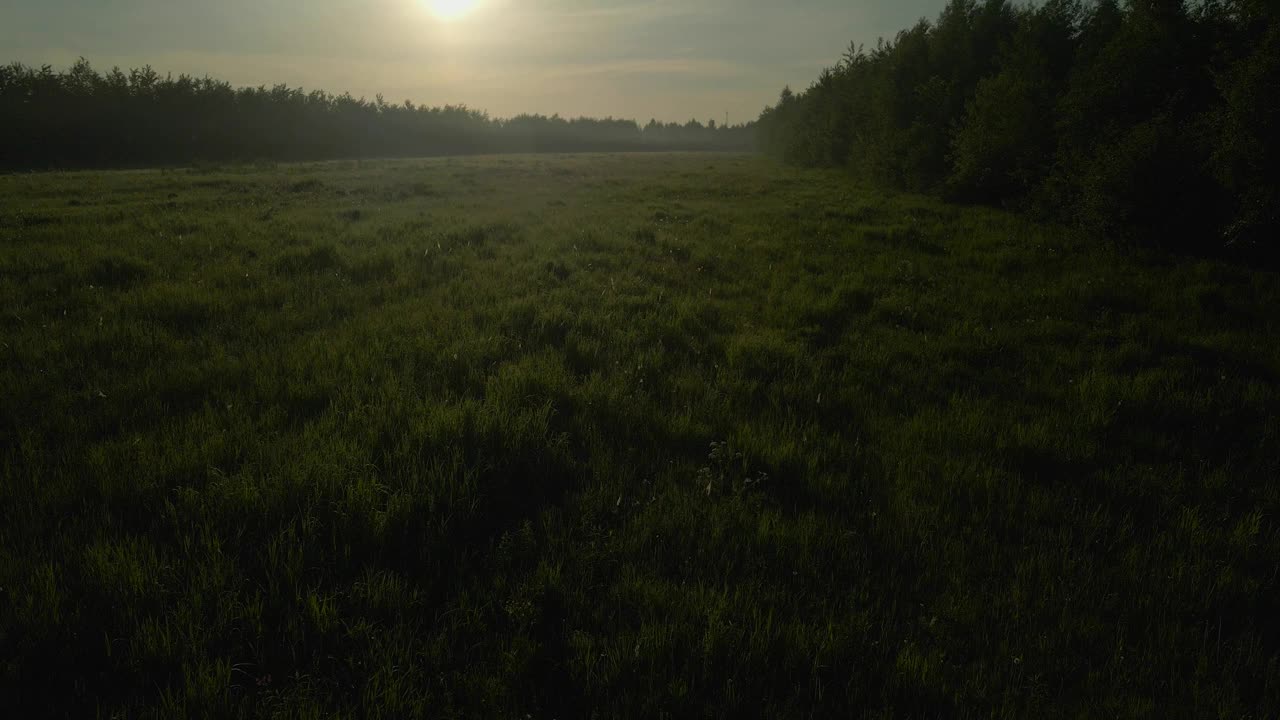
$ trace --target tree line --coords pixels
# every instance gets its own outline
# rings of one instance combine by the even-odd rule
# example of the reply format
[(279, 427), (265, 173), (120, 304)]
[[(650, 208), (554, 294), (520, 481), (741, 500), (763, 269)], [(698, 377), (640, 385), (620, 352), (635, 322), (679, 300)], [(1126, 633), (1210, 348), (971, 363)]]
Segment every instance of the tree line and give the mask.
[(1275, 254), (1279, 251), (1280, 165), (1275, 141), (1280, 136), (1280, 5), (1272, 0), (1096, 0), (1051, 0), (1035, 5), (1015, 5), (1005, 0), (951, 0), (935, 21), (924, 20), (871, 50), (855, 45), (802, 94), (784, 88), (777, 104), (766, 109), (756, 125), (761, 148), (787, 161), (806, 165), (843, 166), (862, 176), (907, 190), (1034, 210), (1119, 241), (1201, 251), (1235, 245)]
[(150, 67), (99, 73), (84, 58), (63, 71), (14, 63), (0, 68), (0, 170), (159, 165), (204, 162), (384, 157), (503, 152), (690, 150), (753, 150), (753, 124), (725, 126), (691, 120), (685, 124), (651, 121), (642, 127), (632, 120), (580, 118), (524, 114), (509, 119), (491, 118), (487, 113), (460, 105), (430, 106), (388, 102), (380, 95), (373, 100), (279, 85), (237, 88), (218, 79), (162, 75)]

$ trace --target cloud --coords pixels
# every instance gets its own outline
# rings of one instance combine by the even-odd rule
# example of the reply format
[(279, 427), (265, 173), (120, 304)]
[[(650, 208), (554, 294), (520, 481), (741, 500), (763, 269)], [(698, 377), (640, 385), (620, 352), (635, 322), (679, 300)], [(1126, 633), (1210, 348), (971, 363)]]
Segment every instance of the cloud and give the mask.
[(549, 79), (553, 77), (576, 78), (599, 76), (621, 77), (639, 75), (670, 76), (674, 75), (707, 79), (739, 77), (748, 72), (743, 66), (721, 61), (672, 58), (653, 58), (618, 62), (606, 62), (581, 65), (561, 65), (548, 68), (545, 75)]

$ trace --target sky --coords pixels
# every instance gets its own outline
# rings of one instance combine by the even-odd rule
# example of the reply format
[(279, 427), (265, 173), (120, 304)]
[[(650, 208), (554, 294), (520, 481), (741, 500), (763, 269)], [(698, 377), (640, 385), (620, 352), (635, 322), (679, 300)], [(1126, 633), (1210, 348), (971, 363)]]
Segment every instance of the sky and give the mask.
[[(150, 65), (159, 72), (219, 78), (240, 86), (285, 84), (399, 102), (407, 99), (426, 105), (463, 104), (505, 118), (522, 112), (664, 121), (750, 121), (788, 85), (803, 89), (855, 42), (873, 46), (879, 37), (889, 38), (922, 17), (935, 18), (946, 0), (207, 0), (0, 0), (0, 61), (65, 67), (82, 55), (101, 71)], [(434, 2), (472, 2), (474, 6), (455, 17), (441, 17)]]

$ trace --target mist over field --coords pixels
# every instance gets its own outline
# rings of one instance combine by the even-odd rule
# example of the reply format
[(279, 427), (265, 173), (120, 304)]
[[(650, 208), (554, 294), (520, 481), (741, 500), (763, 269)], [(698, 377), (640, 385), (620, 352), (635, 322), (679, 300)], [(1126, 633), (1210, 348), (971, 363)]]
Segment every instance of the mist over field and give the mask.
[(0, 9), (0, 43), (16, 61), (0, 68), (0, 709), (16, 717), (869, 717), (1273, 717), (1280, 713), (1280, 442), (1277, 121), (1280, 116), (1280, 13), (1266, 0), (828, 2), (396, 0), (205, 4), (18, 2)]

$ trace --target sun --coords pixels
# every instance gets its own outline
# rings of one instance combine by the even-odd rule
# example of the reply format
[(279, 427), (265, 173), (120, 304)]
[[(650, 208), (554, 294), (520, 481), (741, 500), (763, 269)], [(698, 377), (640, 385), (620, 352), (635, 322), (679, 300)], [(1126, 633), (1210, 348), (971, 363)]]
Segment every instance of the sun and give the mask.
[(479, 0), (426, 0), (432, 13), (442, 20), (455, 20), (467, 14), (477, 6)]

